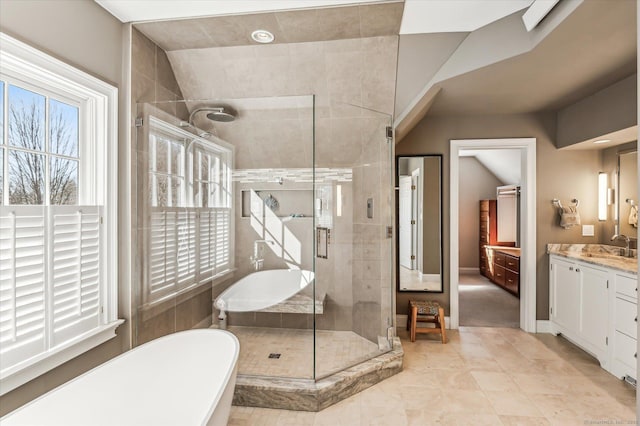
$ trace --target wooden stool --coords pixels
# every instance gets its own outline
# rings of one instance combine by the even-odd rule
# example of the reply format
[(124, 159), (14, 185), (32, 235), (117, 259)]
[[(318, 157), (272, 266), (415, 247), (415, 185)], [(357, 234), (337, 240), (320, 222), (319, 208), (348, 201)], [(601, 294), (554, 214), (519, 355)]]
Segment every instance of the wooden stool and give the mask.
[[(416, 338), (416, 333), (440, 333), (443, 345), (446, 343), (446, 335), (444, 317), (444, 310), (437, 302), (429, 301), (425, 301), (409, 300), (409, 319), (407, 325), (407, 329), (410, 330), (410, 338), (411, 342), (415, 342)], [(435, 324), (435, 328), (417, 327), (417, 322), (427, 322)]]

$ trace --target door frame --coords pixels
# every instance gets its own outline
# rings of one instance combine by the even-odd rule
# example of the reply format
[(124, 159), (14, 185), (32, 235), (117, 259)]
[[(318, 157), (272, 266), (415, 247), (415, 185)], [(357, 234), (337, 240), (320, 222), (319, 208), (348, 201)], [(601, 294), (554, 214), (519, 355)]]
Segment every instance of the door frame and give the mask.
[(450, 276), (450, 328), (457, 329), (459, 325), (459, 197), (459, 155), (461, 150), (468, 149), (520, 149), (522, 154), (521, 167), (522, 172), (521, 191), (521, 239), (522, 255), (520, 259), (520, 328), (528, 332), (536, 333), (536, 176), (536, 138), (504, 138), (502, 139), (468, 139), (450, 140)]
[(410, 171), (411, 177), (412, 187), (415, 186), (411, 193), (411, 214), (412, 218), (415, 222), (412, 227), (412, 250), (414, 255), (413, 270), (419, 272), (421, 277), (423, 272), (422, 265), (422, 240), (421, 236), (422, 230), (421, 217), (421, 205), (422, 201), (421, 192), (422, 189), (420, 168)]
[[(402, 196), (403, 182), (404, 180), (405, 186), (408, 180), (410, 187), (412, 184), (412, 177), (409, 175), (398, 176), (399, 184), (398, 188), (399, 188), (398, 194), (399, 206), (403, 204)], [(399, 241), (402, 240), (401, 236), (404, 232), (404, 229), (400, 230), (400, 224), (403, 223), (404, 224), (406, 217), (404, 217), (402, 208), (398, 208), (398, 237)], [(407, 260), (403, 257), (404, 252), (402, 244), (399, 244), (398, 255), (398, 259), (399, 267), (407, 267), (402, 263)], [(413, 194), (410, 191), (409, 196), (409, 210), (413, 208), (411, 199)], [(413, 242), (411, 241), (409, 245), (411, 252), (413, 249)], [(412, 214), (410, 210), (409, 213), (409, 223), (411, 220)], [(409, 265), (412, 266), (413, 265), (413, 261), (409, 258)], [(413, 226), (409, 225), (411, 229), (410, 234), (412, 234), (413, 230)]]

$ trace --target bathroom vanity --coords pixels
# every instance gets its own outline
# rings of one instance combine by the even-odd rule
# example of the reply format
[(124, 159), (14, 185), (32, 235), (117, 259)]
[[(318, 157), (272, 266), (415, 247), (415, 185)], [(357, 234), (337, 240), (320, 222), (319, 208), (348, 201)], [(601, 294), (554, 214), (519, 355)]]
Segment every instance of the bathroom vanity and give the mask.
[(546, 249), (550, 257), (549, 267), (550, 287), (550, 318), (552, 333), (560, 334), (597, 358), (603, 368), (618, 377), (636, 380), (637, 336), (637, 258), (621, 257), (619, 247), (594, 244), (549, 244)]

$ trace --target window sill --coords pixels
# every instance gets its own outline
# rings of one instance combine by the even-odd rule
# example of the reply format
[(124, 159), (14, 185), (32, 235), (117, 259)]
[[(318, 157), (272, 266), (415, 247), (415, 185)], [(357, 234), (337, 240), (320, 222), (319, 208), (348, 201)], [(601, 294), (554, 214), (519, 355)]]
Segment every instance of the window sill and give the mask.
[(81, 336), (65, 344), (39, 356), (27, 360), (5, 371), (0, 374), (0, 395), (3, 395), (43, 374), (115, 337), (116, 335), (115, 331), (124, 321), (122, 318), (94, 330)]

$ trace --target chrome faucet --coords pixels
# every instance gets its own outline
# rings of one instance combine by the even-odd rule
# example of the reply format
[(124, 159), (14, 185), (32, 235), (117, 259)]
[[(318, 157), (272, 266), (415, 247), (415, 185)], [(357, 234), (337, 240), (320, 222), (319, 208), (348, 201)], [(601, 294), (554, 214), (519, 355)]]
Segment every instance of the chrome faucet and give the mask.
[(621, 249), (621, 255), (627, 257), (633, 257), (633, 254), (630, 248), (630, 244), (631, 238), (625, 235), (621, 234), (615, 234), (611, 239), (611, 241), (623, 240), (624, 241), (626, 245), (624, 249)]
[(261, 270), (263, 266), (264, 260), (262, 256), (260, 244), (262, 243), (266, 244), (275, 245), (275, 242), (271, 240), (255, 240), (253, 247), (253, 254), (250, 258), (250, 261), (256, 271)]

